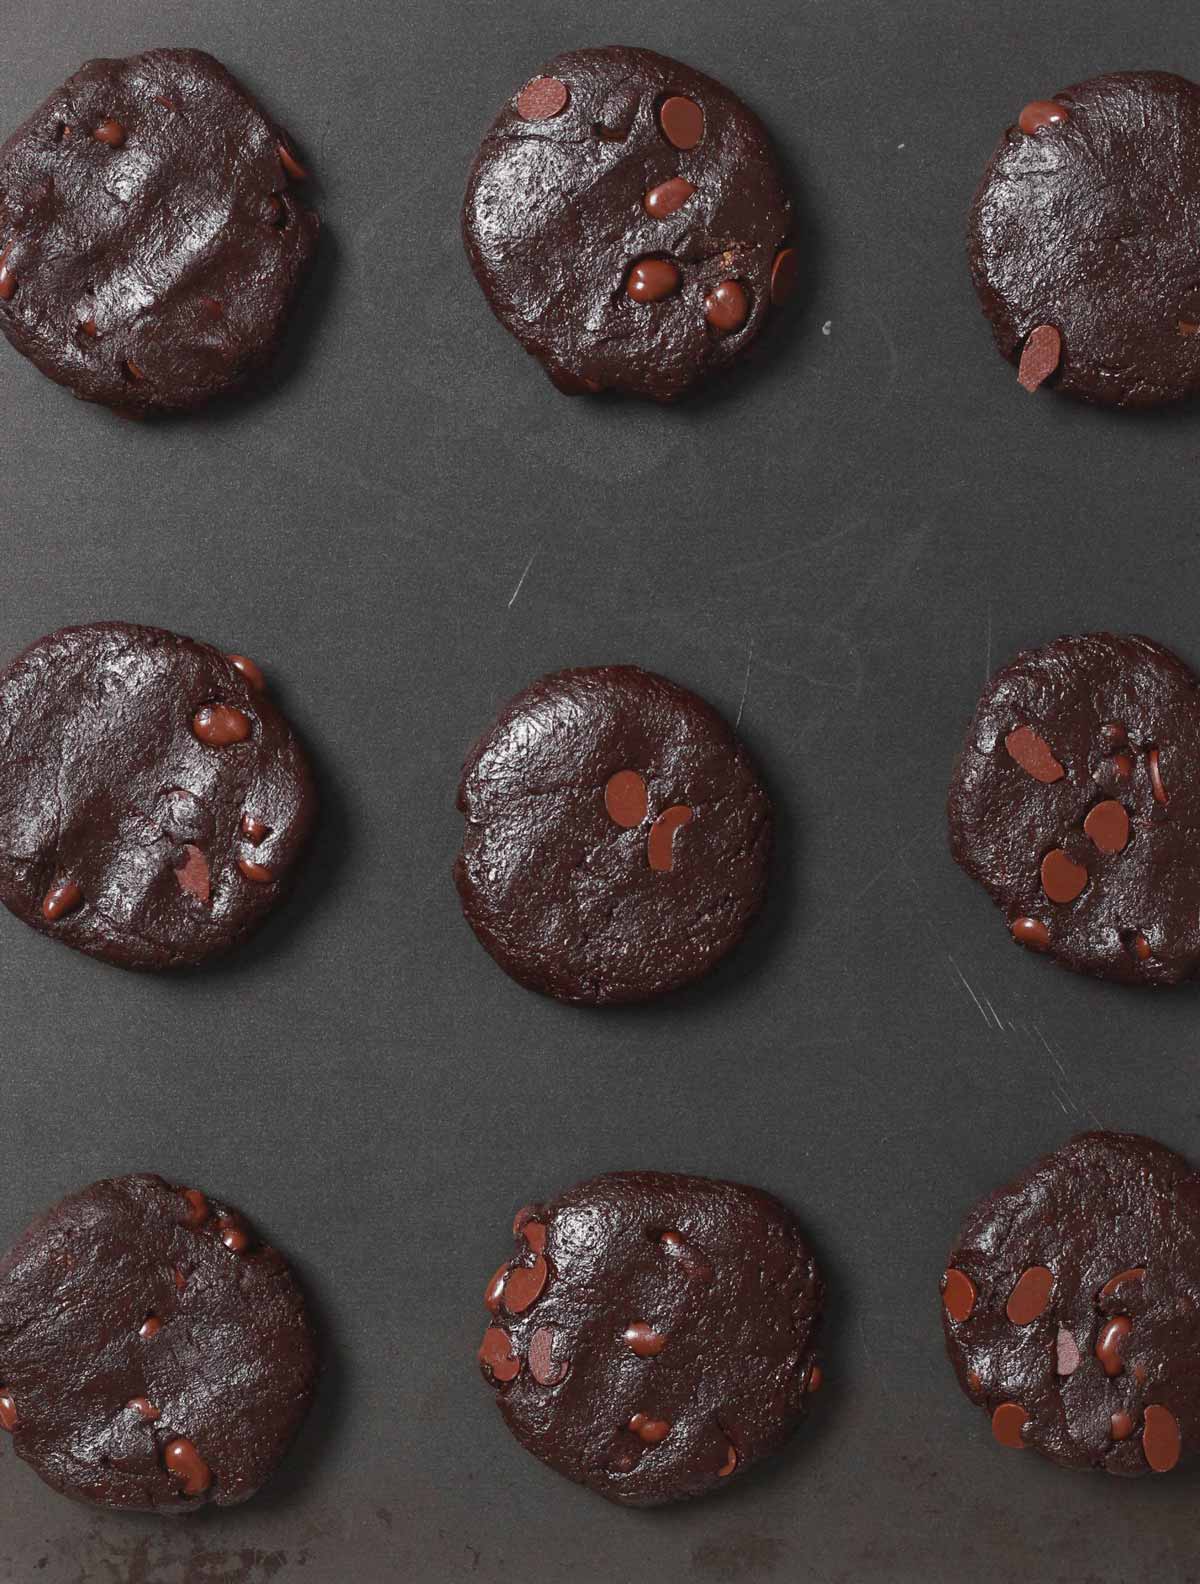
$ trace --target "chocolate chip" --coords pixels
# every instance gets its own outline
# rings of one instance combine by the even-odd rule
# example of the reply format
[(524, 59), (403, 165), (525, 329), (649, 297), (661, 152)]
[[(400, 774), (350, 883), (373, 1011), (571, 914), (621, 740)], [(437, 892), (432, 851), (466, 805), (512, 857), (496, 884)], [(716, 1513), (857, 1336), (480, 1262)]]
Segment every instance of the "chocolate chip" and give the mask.
[(1056, 1338), (1056, 1373), (1063, 1378), (1073, 1374), (1081, 1362), (1081, 1353), (1073, 1335), (1064, 1328), (1060, 1327)]
[(6, 262), (14, 244), (10, 243), (0, 254), (0, 301), (10, 301), (14, 295), (17, 287), (17, 277)]
[(128, 375), (134, 382), (142, 382), (145, 378), (145, 374), (142, 368), (131, 360), (125, 359), (124, 366)]
[(274, 872), (270, 867), (256, 863), (240, 856), (237, 860), (237, 867), (246, 879), (256, 884), (266, 884), (275, 880)]
[(95, 338), (98, 334), (96, 322), (94, 317), (90, 316), (79, 324), (78, 329), (80, 333), (90, 338)]
[(704, 116), (701, 107), (693, 100), (684, 96), (672, 96), (661, 104), (658, 114), (659, 123), (664, 135), (673, 146), (681, 150), (689, 150), (698, 145), (704, 135)]
[(824, 1379), (823, 1372), (819, 1364), (814, 1363), (811, 1367), (805, 1389), (807, 1393), (812, 1394), (820, 1390)]
[(158, 1334), (162, 1327), (162, 1322), (156, 1315), (150, 1314), (145, 1318), (138, 1332), (139, 1337), (144, 1340), (149, 1340)]
[(521, 1368), (521, 1359), (513, 1353), (510, 1337), (501, 1327), (491, 1326), (485, 1333), (478, 1354), (479, 1361), (496, 1381), (506, 1382), (516, 1378)]
[(1065, 123), (1069, 118), (1069, 113), (1062, 105), (1054, 101), (1043, 100), (1030, 102), (1021, 111), (1018, 121), (1019, 129), (1027, 135), (1033, 135), (1048, 127), (1056, 127)]
[(221, 747), (247, 740), (251, 734), (251, 721), (245, 713), (235, 707), (219, 704), (205, 704), (193, 716), (192, 729), (197, 738), (210, 746)]
[(512, 1314), (524, 1313), (540, 1296), (548, 1279), (548, 1267), (545, 1258), (539, 1254), (531, 1266), (517, 1266), (510, 1272), (504, 1293), (504, 1304)]
[[(233, 666), (255, 690), (261, 692), (266, 690), (266, 684), (264, 674), (256, 663), (246, 656), (239, 654), (228, 654), (227, 658)], [(220, 305), (216, 304), (219, 311)]]
[(1044, 892), (1051, 901), (1062, 904), (1070, 903), (1080, 895), (1087, 884), (1088, 876), (1086, 868), (1076, 863), (1061, 849), (1052, 849), (1044, 858), (1041, 865), (1041, 879)]
[(530, 1341), (528, 1359), (530, 1374), (539, 1385), (550, 1386), (560, 1384), (566, 1377), (570, 1365), (564, 1360), (555, 1361), (553, 1356), (556, 1339), (556, 1332), (547, 1326), (535, 1331)]
[(1042, 1314), (1048, 1304), (1054, 1281), (1053, 1273), (1047, 1267), (1033, 1266), (1024, 1271), (1010, 1294), (1006, 1307), (1006, 1313), (1011, 1323), (1018, 1326), (1029, 1325)]
[(666, 1438), (671, 1430), (671, 1424), (668, 1420), (653, 1419), (641, 1411), (633, 1415), (628, 1423), (628, 1429), (639, 1436), (641, 1440), (650, 1445), (657, 1444)]
[(54, 886), (46, 894), (42, 903), (42, 912), (47, 921), (54, 922), (78, 908), (83, 900), (81, 888), (74, 881), (64, 881)]
[(1123, 1372), (1124, 1364), (1121, 1352), (1125, 1340), (1132, 1330), (1132, 1323), (1127, 1316), (1116, 1316), (1105, 1325), (1101, 1332), (1094, 1349), (1095, 1355), (1109, 1377), (1113, 1377)]
[(1147, 765), (1155, 800), (1162, 805), (1167, 805), (1168, 797), (1161, 777), (1159, 757), (1159, 752), (1157, 748), (1151, 748), (1147, 753)]
[(681, 277), (677, 266), (668, 259), (649, 257), (639, 261), (632, 267), (626, 282), (626, 292), (631, 299), (639, 303), (651, 303), (659, 301), (672, 294), (679, 288)]
[(186, 1219), (188, 1225), (194, 1228), (201, 1226), (208, 1220), (210, 1213), (210, 1208), (207, 1200), (203, 1192), (197, 1189), (191, 1188), (182, 1191), (182, 1196), (187, 1206)]
[(296, 158), (286, 145), (280, 142), (277, 147), (281, 165), (288, 176), (296, 182), (304, 182), (308, 180), (309, 172)]
[(509, 1269), (507, 1261), (499, 1267), (489, 1282), (485, 1290), (484, 1301), (486, 1307), (494, 1314), (499, 1310)]
[(1148, 960), (1152, 954), (1151, 948), (1145, 936), (1140, 933), (1134, 933), (1128, 942), (1129, 949), (1138, 960), (1143, 962)]
[(727, 1477), (735, 1471), (738, 1459), (736, 1448), (730, 1443), (727, 1448), (726, 1462), (716, 1471), (719, 1477)]
[(637, 1320), (628, 1325), (622, 1334), (623, 1339), (636, 1355), (643, 1358), (655, 1357), (661, 1353), (668, 1343), (666, 1337), (657, 1332), (644, 1320)]
[(631, 829), (639, 825), (646, 816), (648, 805), (647, 787), (643, 778), (636, 770), (622, 770), (615, 773), (606, 783), (604, 796), (606, 809), (611, 819), (623, 828)]
[(694, 812), (687, 806), (678, 805), (667, 809), (654, 823), (649, 834), (647, 845), (648, 862), (651, 869), (661, 872), (670, 871), (673, 867), (673, 845), (676, 831), (692, 821)]
[(216, 1223), (216, 1229), (224, 1246), (235, 1254), (245, 1253), (251, 1246), (251, 1238), (244, 1226), (231, 1219), (225, 1219)]
[(1048, 743), (1028, 726), (1021, 726), (1008, 734), (1005, 739), (1005, 748), (1011, 758), (1032, 777), (1040, 782), (1048, 784), (1062, 778), (1065, 773), (1062, 765), (1056, 760)]
[(1127, 779), (1132, 775), (1134, 768), (1134, 762), (1131, 756), (1125, 753), (1114, 754), (1111, 761), (1118, 776), (1122, 779)]
[(211, 1471), (192, 1443), (184, 1438), (177, 1438), (167, 1445), (163, 1453), (164, 1462), (169, 1472), (181, 1480), (185, 1495), (199, 1495), (206, 1491), (212, 1483)]
[(522, 1224), (521, 1233), (526, 1243), (536, 1253), (541, 1254), (545, 1248), (547, 1237), (547, 1230), (545, 1224), (535, 1219), (530, 1219)]
[(1173, 1414), (1164, 1406), (1156, 1404), (1144, 1408), (1143, 1450), (1151, 1470), (1160, 1473), (1170, 1471), (1178, 1463), (1182, 1446), (1179, 1426)]
[(208, 904), (211, 892), (209, 864), (203, 852), (198, 846), (188, 844), (184, 847), (185, 861), (173, 871), (181, 890), (193, 896), (202, 903)]
[(123, 146), (126, 140), (126, 133), (124, 127), (114, 119), (107, 119), (98, 125), (93, 134), (95, 139), (111, 147), (116, 148)]
[(714, 1272), (712, 1267), (697, 1248), (686, 1240), (677, 1230), (670, 1229), (659, 1233), (659, 1242), (670, 1256), (675, 1260), (690, 1278), (709, 1284), (714, 1280)]
[(708, 323), (723, 333), (730, 333), (741, 328), (749, 317), (750, 307), (749, 297), (740, 283), (734, 280), (723, 280), (705, 298), (705, 316)]
[(525, 121), (540, 121), (552, 119), (561, 114), (569, 102), (569, 88), (562, 82), (552, 77), (538, 77), (527, 83), (517, 96), (516, 107), (518, 113)]
[(1134, 1422), (1130, 1413), (1120, 1410), (1111, 1414), (1110, 1425), (1112, 1439), (1119, 1442), (1127, 1439), (1134, 1429)]
[(997, 1442), (1003, 1446), (1013, 1449), (1023, 1449), (1027, 1446), (1021, 1431), (1029, 1420), (1025, 1407), (1013, 1402), (1006, 1402), (997, 1407), (992, 1416), (992, 1432)]
[(972, 1312), (977, 1298), (977, 1290), (973, 1281), (965, 1272), (957, 1268), (951, 1267), (944, 1274), (942, 1285), (942, 1296), (944, 1308), (952, 1320), (960, 1323), (968, 1319)]
[(799, 258), (795, 249), (785, 248), (778, 253), (772, 265), (770, 293), (772, 304), (777, 307), (782, 306), (793, 294), (799, 279)]
[(240, 824), (240, 833), (256, 847), (271, 834), (271, 829), (261, 820), (247, 812), (243, 814)]
[(1098, 1295), (1098, 1303), (1102, 1305), (1116, 1295), (1121, 1287), (1128, 1283), (1140, 1281), (1144, 1278), (1146, 1273), (1144, 1267), (1132, 1267), (1120, 1272), (1109, 1280), (1101, 1289)]
[(1098, 849), (1109, 854), (1122, 852), (1129, 840), (1130, 824), (1126, 811), (1119, 801), (1107, 800), (1093, 806), (1084, 821), (1084, 831)]
[(148, 1398), (143, 1396), (133, 1398), (127, 1403), (126, 1407), (138, 1413), (141, 1419), (147, 1422), (157, 1421), (161, 1417), (159, 1408), (154, 1406)]
[(20, 1424), (16, 1405), (13, 1395), (8, 1390), (2, 1390), (0, 1394), (0, 1428), (11, 1433)]
[(696, 191), (695, 186), (685, 179), (677, 176), (660, 183), (645, 193), (643, 200), (643, 205), (647, 213), (657, 219), (665, 219), (680, 209)]
[(1059, 330), (1051, 325), (1040, 325), (1031, 332), (1023, 349), (1019, 365), (1018, 382), (1029, 392), (1034, 392), (1059, 368), (1062, 352), (1062, 339)]
[(1050, 931), (1042, 921), (1031, 917), (1021, 917), (1011, 922), (1010, 929), (1014, 940), (1033, 950), (1047, 950), (1050, 944)]

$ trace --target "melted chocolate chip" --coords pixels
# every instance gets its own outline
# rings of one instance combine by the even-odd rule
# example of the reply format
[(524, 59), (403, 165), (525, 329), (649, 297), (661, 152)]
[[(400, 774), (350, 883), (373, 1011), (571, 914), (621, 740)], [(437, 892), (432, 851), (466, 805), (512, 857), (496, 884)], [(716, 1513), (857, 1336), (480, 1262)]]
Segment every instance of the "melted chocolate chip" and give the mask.
[(1115, 800), (1105, 800), (1093, 806), (1084, 821), (1084, 831), (1099, 850), (1114, 854), (1123, 851), (1129, 840), (1130, 828), (1129, 818), (1122, 804)]
[[(227, 658), (233, 666), (255, 690), (261, 692), (266, 690), (266, 684), (265, 677), (259, 666), (252, 660), (246, 656), (238, 654), (229, 654)], [(218, 311), (221, 305), (216, 304)]]
[(1025, 1269), (1009, 1297), (1006, 1307), (1006, 1314), (1013, 1325), (1024, 1326), (1030, 1324), (1042, 1314), (1048, 1304), (1054, 1281), (1053, 1273), (1046, 1267), (1035, 1266)]
[(604, 796), (606, 809), (611, 819), (621, 827), (629, 829), (640, 825), (646, 816), (648, 808), (648, 798), (646, 785), (642, 776), (635, 770), (622, 770), (615, 773), (606, 783)]
[(694, 1245), (690, 1244), (677, 1230), (670, 1229), (660, 1233), (659, 1242), (670, 1256), (675, 1260), (689, 1277), (710, 1285), (714, 1279), (714, 1272), (711, 1265)]
[(138, 1332), (139, 1337), (144, 1340), (152, 1339), (162, 1328), (162, 1321), (155, 1314), (150, 1314), (145, 1318)]
[(11, 1433), (20, 1423), (15, 1400), (11, 1392), (6, 1389), (0, 1391), (0, 1428)]
[(944, 1308), (952, 1320), (961, 1323), (968, 1319), (973, 1311), (977, 1296), (976, 1286), (969, 1276), (962, 1270), (953, 1267), (946, 1270), (942, 1285), (942, 1296)]
[(1062, 105), (1054, 101), (1041, 100), (1028, 103), (1021, 111), (1018, 122), (1020, 130), (1027, 135), (1033, 135), (1047, 128), (1060, 126), (1068, 121), (1069, 113)]
[(701, 107), (693, 100), (684, 96), (672, 96), (663, 102), (658, 111), (659, 124), (667, 140), (679, 150), (689, 150), (699, 145), (704, 133), (704, 116)]
[(1147, 751), (1147, 763), (1154, 799), (1162, 805), (1166, 805), (1168, 801), (1168, 796), (1161, 777), (1159, 757), (1159, 752), (1157, 748), (1153, 748)]
[(1132, 1330), (1132, 1322), (1125, 1316), (1116, 1316), (1104, 1326), (1095, 1346), (1095, 1355), (1108, 1376), (1113, 1377), (1122, 1373), (1125, 1367), (1122, 1355), (1122, 1349), (1126, 1338)]
[(688, 181), (681, 177), (673, 177), (653, 187), (644, 195), (643, 206), (648, 214), (657, 219), (664, 219), (676, 212), (695, 194), (696, 188)]
[(192, 1443), (184, 1438), (178, 1438), (168, 1443), (163, 1452), (164, 1462), (169, 1472), (182, 1481), (183, 1494), (188, 1495), (198, 1495), (208, 1490), (212, 1483), (211, 1471)]
[(186, 1220), (189, 1226), (196, 1228), (202, 1225), (208, 1220), (210, 1213), (210, 1208), (205, 1195), (200, 1190), (193, 1188), (182, 1190), (182, 1196), (187, 1206)]
[(271, 829), (261, 820), (247, 812), (243, 815), (240, 825), (240, 833), (255, 846), (260, 845), (271, 833)]
[(793, 295), (799, 279), (799, 258), (795, 249), (785, 248), (778, 253), (772, 265), (770, 293), (772, 304), (777, 307), (781, 306)]
[(234, 707), (220, 704), (206, 704), (195, 713), (192, 723), (193, 732), (198, 739), (210, 746), (221, 747), (246, 741), (251, 736), (251, 721), (244, 712)]
[(1022, 1433), (1024, 1426), (1028, 1421), (1028, 1416), (1023, 1406), (1013, 1402), (1006, 1402), (997, 1407), (992, 1416), (992, 1432), (997, 1442), (1003, 1446), (1013, 1449), (1025, 1449), (1027, 1444), (1024, 1439)]
[(309, 177), (309, 172), (297, 159), (287, 146), (281, 142), (278, 146), (278, 155), (282, 166), (289, 178), (297, 182), (306, 182)]
[(1146, 1276), (1145, 1267), (1138, 1266), (1125, 1269), (1114, 1276), (1102, 1287), (1098, 1295), (1098, 1302), (1102, 1305), (1110, 1299), (1116, 1296), (1121, 1287), (1129, 1283), (1140, 1281)]
[(634, 264), (627, 278), (626, 285), (627, 295), (636, 302), (645, 304), (658, 302), (678, 290), (681, 279), (679, 268), (671, 260), (655, 257), (647, 257)]
[(516, 1378), (521, 1368), (521, 1359), (514, 1354), (509, 1336), (501, 1327), (491, 1326), (485, 1333), (478, 1355), (479, 1360), (495, 1381), (506, 1382)]
[(811, 1367), (805, 1389), (810, 1394), (818, 1392), (822, 1387), (824, 1378), (822, 1369), (819, 1364), (814, 1363)]
[(511, 1314), (519, 1314), (531, 1307), (542, 1294), (548, 1278), (548, 1266), (544, 1257), (539, 1255), (530, 1266), (517, 1266), (510, 1273), (504, 1290), (504, 1304)]
[(666, 1337), (657, 1332), (644, 1320), (637, 1320), (628, 1325), (622, 1334), (625, 1342), (638, 1357), (646, 1358), (658, 1356), (667, 1345)]
[(639, 1436), (648, 1446), (657, 1444), (668, 1436), (671, 1430), (671, 1424), (668, 1420), (654, 1419), (643, 1412), (633, 1414), (628, 1423), (628, 1429)]
[(554, 1354), (557, 1334), (552, 1328), (542, 1327), (534, 1332), (530, 1341), (528, 1361), (530, 1374), (537, 1383), (544, 1386), (559, 1385), (566, 1377), (569, 1367), (567, 1360), (554, 1360)]
[(1044, 858), (1041, 865), (1041, 879), (1044, 892), (1050, 901), (1062, 904), (1070, 903), (1080, 895), (1087, 885), (1088, 875), (1086, 868), (1076, 863), (1061, 849), (1052, 849)]
[(1033, 950), (1046, 950), (1050, 944), (1050, 930), (1041, 920), (1025, 916), (1012, 921), (1010, 927), (1011, 933), (1015, 941)]
[(1005, 748), (1011, 758), (1030, 775), (1039, 781), (1048, 784), (1061, 779), (1065, 773), (1063, 767), (1056, 759), (1048, 743), (1028, 726), (1021, 726), (1008, 734), (1005, 739)]
[(727, 1448), (726, 1462), (716, 1470), (718, 1477), (727, 1477), (735, 1471), (738, 1459), (736, 1449), (731, 1442)]
[(147, 1398), (143, 1396), (131, 1399), (126, 1405), (127, 1409), (135, 1411), (144, 1422), (155, 1422), (161, 1417), (160, 1410)]
[(81, 889), (74, 881), (61, 882), (50, 889), (45, 896), (42, 903), (42, 912), (47, 921), (54, 922), (78, 908), (83, 900)]
[(1138, 960), (1143, 962), (1149, 960), (1152, 954), (1151, 948), (1145, 936), (1140, 933), (1134, 933), (1129, 941), (1129, 949)]
[(555, 118), (565, 110), (569, 101), (569, 91), (566, 84), (552, 77), (538, 77), (529, 82), (516, 97), (516, 110), (525, 121), (542, 121)]
[(661, 872), (670, 871), (673, 867), (673, 845), (676, 831), (690, 823), (693, 818), (693, 811), (687, 806), (678, 805), (667, 809), (655, 822), (650, 831), (647, 846), (648, 863), (651, 869)]
[(1174, 1416), (1165, 1406), (1154, 1404), (1144, 1408), (1143, 1450), (1151, 1470), (1160, 1473), (1169, 1471), (1177, 1464), (1182, 1450), (1182, 1440), (1179, 1426)]
[(1119, 1442), (1127, 1439), (1134, 1429), (1134, 1422), (1130, 1413), (1120, 1410), (1111, 1414), (1110, 1425), (1112, 1439)]
[(216, 1225), (216, 1229), (224, 1246), (235, 1254), (245, 1253), (251, 1246), (251, 1238), (246, 1228), (233, 1219), (220, 1220)]
[(485, 1289), (484, 1302), (489, 1311), (495, 1314), (499, 1310), (509, 1269), (507, 1262), (498, 1268)]
[(237, 860), (237, 867), (246, 879), (257, 884), (267, 884), (274, 880), (274, 871), (267, 866), (262, 865), (240, 856)]
[(207, 859), (199, 847), (189, 844), (184, 847), (185, 861), (173, 870), (179, 887), (202, 903), (208, 904), (211, 894), (210, 871)]
[(1029, 392), (1034, 392), (1058, 369), (1062, 354), (1062, 339), (1059, 330), (1051, 325), (1040, 325), (1031, 332), (1023, 349), (1019, 365), (1018, 382)]
[(705, 316), (708, 323), (722, 333), (731, 333), (741, 328), (748, 319), (750, 311), (749, 297), (741, 284), (734, 280), (723, 280), (705, 298)]
[(547, 1238), (547, 1230), (545, 1224), (535, 1219), (531, 1219), (523, 1223), (521, 1232), (525, 1242), (536, 1253), (541, 1254), (545, 1249)]
[(107, 119), (99, 124), (94, 131), (93, 135), (96, 140), (111, 147), (116, 148), (123, 146), (126, 140), (126, 133), (124, 127), (117, 121), (113, 119)]
[(7, 262), (13, 244), (9, 245), (0, 255), (0, 301), (9, 302), (13, 297), (17, 288), (17, 277)]

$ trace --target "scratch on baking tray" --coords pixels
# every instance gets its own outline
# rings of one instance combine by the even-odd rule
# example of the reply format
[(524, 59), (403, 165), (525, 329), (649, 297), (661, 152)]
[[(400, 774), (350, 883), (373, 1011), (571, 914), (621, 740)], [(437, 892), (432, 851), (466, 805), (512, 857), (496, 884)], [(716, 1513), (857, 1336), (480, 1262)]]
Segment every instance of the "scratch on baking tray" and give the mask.
[(507, 608), (511, 609), (519, 595), (539, 551), (536, 548), (529, 558), (521, 574), (510, 598)]
[(735, 722), (735, 730), (739, 727), (743, 714), (749, 687), (754, 653), (754, 638), (750, 637), (743, 687)]
[[(979, 997), (966, 978), (953, 956), (947, 953), (947, 958), (959, 979), (967, 991), (978, 1010), (986, 1026), (990, 1029), (993, 1025)], [(997, 1026), (1001, 1026), (997, 1018)]]

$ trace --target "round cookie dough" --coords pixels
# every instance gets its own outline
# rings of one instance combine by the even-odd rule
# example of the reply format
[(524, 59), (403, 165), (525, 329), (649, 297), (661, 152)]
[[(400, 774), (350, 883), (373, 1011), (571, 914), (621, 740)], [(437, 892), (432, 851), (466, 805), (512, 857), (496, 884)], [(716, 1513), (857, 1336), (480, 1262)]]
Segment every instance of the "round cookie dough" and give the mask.
[(95, 1183), (71, 1195), (33, 1223), (0, 1264), (0, 1428), (11, 1433), (15, 1450), (55, 1491), (118, 1509), (176, 1513), (245, 1501), (266, 1481), (290, 1445), (310, 1405), (317, 1373), (316, 1345), (302, 1294), (280, 1253), (257, 1240), (239, 1213), (193, 1189), (175, 1188), (154, 1175), (133, 1175)]
[(757, 338), (771, 312), (792, 293), (799, 272), (791, 205), (767, 134), (758, 120), (723, 84), (666, 57), (641, 49), (610, 47), (571, 51), (552, 60), (507, 103), (485, 138), (469, 179), (463, 214), (464, 241), (472, 267), (496, 316), (567, 395), (608, 390), (670, 402), (737, 360)]
[(1124, 72), (1098, 77), (1026, 106), (1018, 122), (1002, 136), (975, 197), (968, 229), (968, 254), (976, 289), (1002, 355), (1020, 367), (1021, 382), (1033, 390), (1043, 383), (1086, 401), (1119, 407), (1151, 407), (1187, 396), (1200, 389), (1200, 280), (1194, 238), (1200, 227), (1200, 86), (1163, 72)]
[(1077, 1137), (980, 1202), (966, 1220), (941, 1285), (947, 1350), (964, 1392), (988, 1413), (996, 1439), (1007, 1448), (1032, 1447), (1060, 1465), (1126, 1475), (1166, 1472), (1200, 1449), (1200, 1381), (1195, 1364), (1200, 1338), (1200, 1179), (1184, 1159), (1151, 1139), (1096, 1131)]
[(1148, 638), (1101, 633), (1060, 639), (1024, 653), (991, 677), (954, 770), (948, 805), (950, 845), (955, 860), (986, 889), (1006, 916), (1013, 940), (1074, 970), (1131, 984), (1170, 985), (1195, 974), (1200, 957), (1200, 710), (1196, 678), (1178, 658)]
[(486, 949), (519, 983), (561, 1000), (592, 1005), (642, 1002), (702, 977), (740, 941), (765, 898), (771, 837), (771, 807), (744, 748), (709, 704), (663, 678), (628, 665), (565, 670), (537, 681), (509, 703), (467, 758), (457, 798), (467, 826), (454, 874), (466, 918)]
[(287, 136), (218, 62), (202, 51), (158, 49), (131, 58), (91, 60), (56, 92), (0, 147), (0, 329), (19, 352), (78, 396), (134, 415), (194, 408), (243, 384), (272, 358), (317, 242), (318, 216), (295, 199), (291, 184), (307, 178)]
[(25, 923), (79, 950), (126, 968), (159, 969), (196, 965), (240, 943), (274, 906), (312, 823), (316, 797), (308, 765), (291, 729), (267, 696), (261, 672), (252, 661), (158, 629), (117, 622), (66, 628), (31, 645), (0, 678), (0, 900)]
[(560, 1473), (622, 1505), (650, 1506), (718, 1490), (783, 1445), (806, 1414), (806, 1397), (821, 1384), (813, 1344), (823, 1299), (823, 1281), (796, 1220), (780, 1202), (753, 1187), (667, 1173), (622, 1171), (583, 1183), (549, 1203), (524, 1207), (513, 1221), (516, 1251), (488, 1283), (484, 1301), (492, 1317), (478, 1355), (484, 1377), (495, 1387), (504, 1421), (525, 1448)]

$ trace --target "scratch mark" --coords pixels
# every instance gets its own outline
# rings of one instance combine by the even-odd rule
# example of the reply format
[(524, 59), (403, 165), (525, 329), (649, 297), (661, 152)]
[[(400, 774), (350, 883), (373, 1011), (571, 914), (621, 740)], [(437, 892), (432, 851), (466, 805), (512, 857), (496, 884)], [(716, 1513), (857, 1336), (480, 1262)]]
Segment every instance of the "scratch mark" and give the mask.
[(754, 638), (750, 637), (749, 646), (742, 692), (735, 722), (735, 730), (739, 727), (743, 714), (749, 687), (754, 654)]
[(1002, 1019), (999, 1016), (989, 998), (985, 995), (983, 999), (995, 1022), (997, 1028), (1003, 1032), (1004, 1026)]
[(990, 1029), (992, 1024), (980, 1000), (959, 967), (956, 960), (948, 953), (947, 958), (955, 972), (976, 1006), (986, 1026)]
[(506, 608), (511, 609), (519, 595), (539, 551), (535, 549), (531, 555), (522, 572)]

